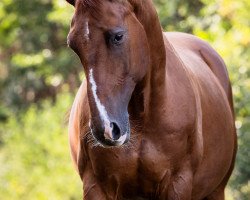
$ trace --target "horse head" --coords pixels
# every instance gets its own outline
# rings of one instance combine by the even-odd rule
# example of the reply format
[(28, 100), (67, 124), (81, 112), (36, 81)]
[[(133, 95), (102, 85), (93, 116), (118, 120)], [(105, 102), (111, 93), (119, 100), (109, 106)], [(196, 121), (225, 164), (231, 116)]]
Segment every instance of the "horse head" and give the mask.
[(75, 52), (79, 57), (82, 62), (87, 82), (87, 89), (88, 99), (91, 117), (90, 126), (93, 136), (98, 142), (104, 146), (118, 146), (122, 145), (128, 141), (130, 137), (130, 128), (128, 106), (133, 92), (137, 84), (145, 77), (150, 61), (150, 51), (146, 32), (143, 26), (137, 17), (135, 1), (119, 0), (75, 0), (68, 0), (75, 8), (75, 12), (72, 20), (71, 27), (68, 37), (68, 44)]

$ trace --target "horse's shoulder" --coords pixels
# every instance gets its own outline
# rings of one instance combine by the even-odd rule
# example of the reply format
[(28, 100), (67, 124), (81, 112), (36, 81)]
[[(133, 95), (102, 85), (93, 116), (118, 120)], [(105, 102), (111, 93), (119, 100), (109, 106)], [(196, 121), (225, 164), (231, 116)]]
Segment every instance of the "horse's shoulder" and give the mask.
[[(69, 134), (69, 138), (71, 151), (71, 155), (75, 165), (77, 169), (79, 165), (85, 165), (84, 163), (86, 159), (87, 156), (82, 154), (86, 151), (82, 151), (82, 147), (80, 138), (82, 138), (84, 133), (88, 131), (89, 113), (88, 101), (87, 96), (87, 92), (86, 81), (84, 80), (79, 88), (72, 107), (71, 109), (69, 121), (69, 128), (68, 130)], [(85, 167), (81, 167), (82, 170)], [(78, 158), (81, 157), (81, 159)]]

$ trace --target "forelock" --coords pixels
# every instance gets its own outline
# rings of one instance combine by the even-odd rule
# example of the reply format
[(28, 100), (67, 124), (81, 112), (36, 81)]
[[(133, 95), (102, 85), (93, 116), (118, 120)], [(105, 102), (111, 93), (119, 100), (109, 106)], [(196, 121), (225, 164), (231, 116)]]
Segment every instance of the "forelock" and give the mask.
[(102, 4), (103, 4), (104, 0), (78, 0), (81, 2), (79, 3), (83, 5), (83, 9), (88, 11), (90, 14), (91, 15), (95, 18), (98, 19), (100, 17)]
[(89, 8), (97, 8), (102, 5), (103, 1), (104, 0), (82, 0), (84, 7)]
[(101, 10), (103, 9), (101, 9), (104, 3), (108, 1), (109, 2), (117, 2), (124, 3), (128, 1), (126, 0), (79, 0), (83, 6), (85, 10), (88, 10), (91, 16), (92, 15), (94, 18), (99, 19), (97, 18), (101, 17)]
[(81, 0), (84, 6), (85, 7), (90, 9), (93, 8), (91, 9), (96, 8), (96, 9), (100, 8), (105, 1), (114, 2), (121, 2), (123, 3), (127, 1), (128, 0)]

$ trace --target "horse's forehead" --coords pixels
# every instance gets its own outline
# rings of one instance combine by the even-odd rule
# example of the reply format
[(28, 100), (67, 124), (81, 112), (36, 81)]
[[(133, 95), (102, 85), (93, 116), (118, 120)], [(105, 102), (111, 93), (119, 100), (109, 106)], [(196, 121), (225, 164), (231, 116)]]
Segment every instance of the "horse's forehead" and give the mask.
[[(83, 21), (88, 21), (90, 25), (91, 23), (93, 26), (93, 24), (97, 25), (101, 27), (107, 27), (116, 26), (122, 23), (126, 15), (131, 11), (130, 7), (128, 7), (124, 4), (113, 4), (113, 2), (126, 2), (123, 0), (115, 0), (117, 1), (104, 0), (98, 1), (100, 0), (79, 0), (76, 7), (74, 18), (76, 22), (82, 24)], [(110, 2), (106, 4), (105, 3), (105, 2)], [(82, 3), (85, 2), (85, 4)]]

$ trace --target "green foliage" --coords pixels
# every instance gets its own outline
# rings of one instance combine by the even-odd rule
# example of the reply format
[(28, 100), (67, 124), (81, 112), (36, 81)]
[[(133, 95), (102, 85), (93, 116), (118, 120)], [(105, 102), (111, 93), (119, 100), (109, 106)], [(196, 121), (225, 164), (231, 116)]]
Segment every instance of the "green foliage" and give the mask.
[[(67, 4), (64, 0), (53, 1), (49, 0), (4, 0), (0, 2), (0, 57), (1, 61), (0, 68), (0, 87), (1, 93), (0, 98), (5, 100), (1, 104), (9, 106), (14, 110), (18, 110), (22, 108), (27, 108), (32, 102), (37, 102), (41, 99), (50, 97), (54, 98), (64, 83), (71, 87), (80, 83), (78, 74), (81, 69), (78, 59), (73, 52), (67, 49), (66, 38), (73, 12), (73, 8)], [(50, 81), (55, 78), (58, 80), (58, 75), (61, 80), (56, 82)]]
[(0, 176), (0, 189), (1, 199), (12, 200), (16, 199), (21, 200), (35, 199), (38, 200), (59, 200), (80, 199), (82, 188), (80, 180), (75, 171), (70, 157), (67, 132), (67, 128), (65, 124), (65, 115), (73, 99), (68, 95), (62, 94), (58, 97), (63, 100), (58, 102), (53, 106), (50, 101), (44, 101), (39, 109), (36, 105), (32, 105), (25, 113), (20, 114), (18, 118), (13, 115), (11, 115), (7, 123), (0, 128), (0, 133), (3, 144), (0, 149), (0, 161), (1, 165)]
[(169, 1), (163, 0), (154, 0), (155, 4), (157, 7), (158, 14), (160, 18), (161, 23), (163, 27), (166, 31), (176, 31), (187, 32), (191, 33), (193, 29), (193, 22), (199, 14), (199, 10), (203, 7), (203, 3), (199, 0), (194, 1), (192, 0), (167, 0)]

